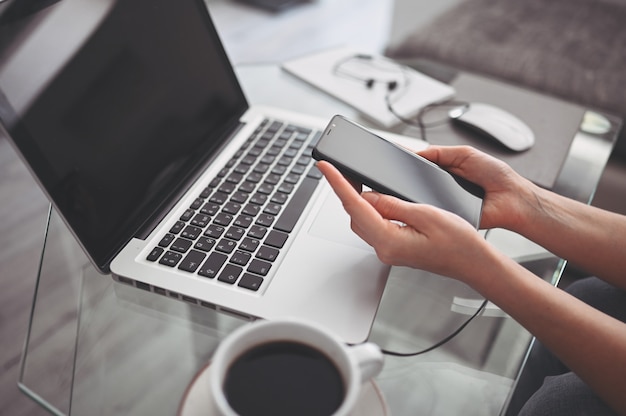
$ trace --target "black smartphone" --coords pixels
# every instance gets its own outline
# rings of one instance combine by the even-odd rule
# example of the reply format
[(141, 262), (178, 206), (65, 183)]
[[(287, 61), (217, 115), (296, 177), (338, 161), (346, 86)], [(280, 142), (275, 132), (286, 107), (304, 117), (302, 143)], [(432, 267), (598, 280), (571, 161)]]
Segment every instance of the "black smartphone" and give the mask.
[(334, 165), (342, 174), (378, 192), (394, 196), (410, 202), (429, 204), (454, 213), (465, 219), (478, 229), (480, 221), (484, 191), (481, 187), (443, 169), (428, 160), (393, 143), (379, 136), (360, 125), (341, 116), (337, 115), (332, 118), (313, 151), (313, 157), (317, 160), (325, 160)]

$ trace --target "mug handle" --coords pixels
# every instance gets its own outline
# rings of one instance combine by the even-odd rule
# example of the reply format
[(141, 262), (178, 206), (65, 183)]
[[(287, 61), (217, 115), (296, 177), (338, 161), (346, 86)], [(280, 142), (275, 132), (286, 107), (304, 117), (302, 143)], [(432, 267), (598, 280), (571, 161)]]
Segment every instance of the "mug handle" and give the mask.
[(356, 360), (360, 369), (361, 375), (361, 383), (364, 383), (379, 374), (383, 368), (384, 357), (380, 349), (376, 344), (369, 342), (360, 344), (349, 347), (350, 352)]

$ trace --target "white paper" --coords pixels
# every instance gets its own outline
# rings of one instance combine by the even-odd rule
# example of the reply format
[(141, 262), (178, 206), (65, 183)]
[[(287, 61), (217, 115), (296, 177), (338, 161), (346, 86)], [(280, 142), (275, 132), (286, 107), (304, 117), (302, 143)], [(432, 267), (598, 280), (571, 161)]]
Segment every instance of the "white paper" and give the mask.
[[(361, 53), (350, 48), (339, 48), (301, 57), (283, 63), (281, 68), (351, 106), (384, 127), (391, 127), (401, 122), (394, 112), (405, 118), (413, 117), (423, 107), (429, 104), (450, 98), (455, 95), (455, 90), (450, 86), (405, 66), (401, 66), (386, 58), (378, 56), (371, 61), (351, 58)], [(387, 82), (396, 82), (397, 86), (393, 91), (389, 91)], [(376, 79), (370, 89), (365, 84), (365, 79)], [(387, 97), (392, 106), (393, 112), (388, 109)]]

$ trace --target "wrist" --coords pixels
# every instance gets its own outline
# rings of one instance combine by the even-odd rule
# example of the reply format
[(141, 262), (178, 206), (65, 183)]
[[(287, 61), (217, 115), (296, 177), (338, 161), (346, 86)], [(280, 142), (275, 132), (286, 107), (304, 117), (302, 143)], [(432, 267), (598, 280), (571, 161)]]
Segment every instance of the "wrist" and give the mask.
[(502, 227), (522, 235), (527, 236), (535, 223), (545, 217), (546, 213), (546, 208), (549, 204), (549, 194), (545, 189), (541, 188), (529, 181), (524, 179), (512, 192), (516, 195), (516, 200), (510, 205), (512, 210), (511, 215), (507, 216), (508, 222)]

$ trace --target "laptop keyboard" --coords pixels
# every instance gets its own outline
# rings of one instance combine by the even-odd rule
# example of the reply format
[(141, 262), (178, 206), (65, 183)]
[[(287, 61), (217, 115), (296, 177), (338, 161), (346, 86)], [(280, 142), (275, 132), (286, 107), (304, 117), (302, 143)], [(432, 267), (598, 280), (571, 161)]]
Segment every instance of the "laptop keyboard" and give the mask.
[(148, 256), (147, 260), (184, 271), (253, 291), (258, 291), (262, 286), (275, 261), (323, 175), (314, 165), (311, 153), (321, 132), (274, 120), (265, 119), (220, 172), (200, 194)]

